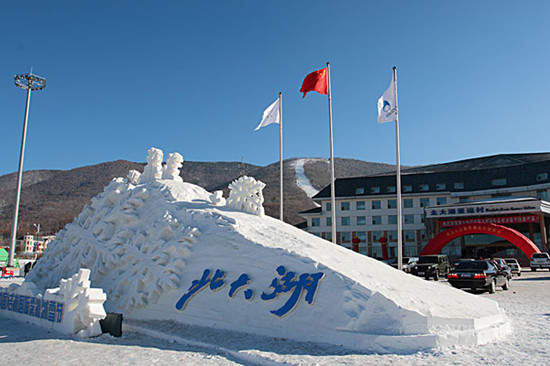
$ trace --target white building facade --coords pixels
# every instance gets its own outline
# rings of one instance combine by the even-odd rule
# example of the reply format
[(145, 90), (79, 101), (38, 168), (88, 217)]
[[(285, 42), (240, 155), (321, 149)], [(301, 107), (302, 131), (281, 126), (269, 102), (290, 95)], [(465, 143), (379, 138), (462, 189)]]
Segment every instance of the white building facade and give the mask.
[[(428, 242), (441, 229), (426, 225), (426, 213), (434, 212), (438, 206), (450, 206), (461, 203), (518, 197), (532, 197), (547, 200), (550, 188), (550, 154), (522, 154), (500, 155), (402, 170), (403, 256), (416, 256)], [(335, 184), (336, 194), (337, 243), (351, 249), (354, 235), (360, 239), (359, 252), (377, 258), (382, 258), (382, 249), (379, 240), (384, 235), (388, 241), (388, 257), (397, 257), (397, 210), (395, 174), (337, 179)], [(306, 231), (331, 241), (331, 210), (330, 185), (319, 192), (313, 199), (320, 207), (299, 213), (308, 220)], [(531, 230), (532, 240), (542, 248), (547, 241)]]

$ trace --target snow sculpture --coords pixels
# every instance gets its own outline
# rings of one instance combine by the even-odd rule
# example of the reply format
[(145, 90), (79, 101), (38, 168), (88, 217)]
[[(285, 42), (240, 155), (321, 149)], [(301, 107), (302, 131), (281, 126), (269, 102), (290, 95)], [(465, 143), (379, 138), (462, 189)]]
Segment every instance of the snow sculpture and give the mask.
[(128, 180), (128, 182), (135, 185), (139, 183), (141, 175), (142, 174), (135, 170), (130, 170), (127, 176)]
[(262, 217), (264, 216), (264, 210), (263, 205), (264, 199), (262, 191), (265, 186), (265, 183), (256, 180), (252, 177), (244, 176), (234, 181), (229, 186), (230, 190), (230, 194), (227, 200), (227, 206)]
[(66, 330), (71, 334), (76, 334), (82, 337), (91, 337), (101, 335), (102, 332), (99, 321), (105, 318), (106, 314), (103, 305), (106, 299), (106, 295), (101, 288), (91, 288), (89, 279), (90, 273), (90, 269), (80, 269), (77, 274), (68, 279), (61, 279), (59, 289), (48, 289), (43, 297), (47, 300), (62, 301), (67, 312), (64, 314), (70, 328)]
[(106, 313), (102, 305), (106, 300), (106, 296), (101, 288), (91, 288), (89, 279), (90, 269), (79, 269), (78, 273), (67, 279), (60, 279), (58, 288), (47, 289), (43, 295), (38, 291), (35, 284), (27, 279), (20, 285), (12, 284), (7, 290), (0, 288), (0, 310), (3, 315), (24, 321), (28, 321), (43, 327), (52, 328), (63, 333), (83, 337), (94, 337), (102, 334), (100, 320), (106, 318)]
[(163, 154), (162, 150), (152, 147), (148, 151), (147, 161), (147, 165), (145, 166), (144, 171), (140, 178), (140, 183), (144, 183), (151, 182), (156, 180), (161, 179), (163, 170), (162, 164), (163, 158)]
[(180, 176), (180, 169), (184, 160), (180, 154), (176, 152), (177, 153), (170, 153), (166, 163), (166, 166), (163, 171), (162, 175), (162, 179), (169, 179), (181, 182), (184, 180)]
[(210, 200), (213, 205), (218, 206), (222, 206), (226, 205), (226, 201), (224, 197), (223, 199), (223, 191), (219, 190), (214, 192), (210, 195)]

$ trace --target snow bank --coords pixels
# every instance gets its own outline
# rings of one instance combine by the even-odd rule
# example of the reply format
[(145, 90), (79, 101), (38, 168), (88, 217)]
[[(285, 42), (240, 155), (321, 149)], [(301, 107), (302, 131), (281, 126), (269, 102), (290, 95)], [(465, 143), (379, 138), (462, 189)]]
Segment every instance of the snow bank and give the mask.
[[(157, 178), (163, 176), (161, 171), (147, 168), (147, 179), (132, 171), (127, 179), (115, 178), (73, 222), (60, 232), (27, 278), (45, 289), (81, 267), (91, 268), (93, 283), (107, 291), (106, 310), (124, 313), (125, 319), (163, 320), (299, 340), (334, 344), (367, 352), (408, 353), (460, 344), (479, 344), (489, 342), (511, 332), (507, 318), (496, 302), (406, 274), (377, 261), (326, 241), (272, 218), (263, 216), (258, 208), (248, 213), (223, 204), (218, 194), (212, 194), (197, 186), (174, 180)], [(241, 206), (244, 210), (262, 201), (259, 185), (251, 184), (256, 187), (250, 202)], [(243, 192), (233, 203), (247, 199)]]

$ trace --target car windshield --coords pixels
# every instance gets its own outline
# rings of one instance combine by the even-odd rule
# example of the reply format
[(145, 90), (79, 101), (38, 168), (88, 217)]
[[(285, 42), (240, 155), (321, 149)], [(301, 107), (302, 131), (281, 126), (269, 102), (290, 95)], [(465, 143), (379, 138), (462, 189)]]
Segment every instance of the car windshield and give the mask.
[(517, 264), (517, 260), (513, 259), (505, 259), (505, 262), (508, 264)]
[(418, 261), (418, 264), (429, 263), (438, 263), (438, 257), (436, 256), (427, 256), (423, 257), (420, 257)]
[(483, 270), (488, 269), (488, 265), (486, 261), (471, 261), (467, 262), (461, 262), (456, 268), (456, 270)]
[(536, 253), (532, 255), (532, 258), (548, 258), (548, 254), (546, 253)]

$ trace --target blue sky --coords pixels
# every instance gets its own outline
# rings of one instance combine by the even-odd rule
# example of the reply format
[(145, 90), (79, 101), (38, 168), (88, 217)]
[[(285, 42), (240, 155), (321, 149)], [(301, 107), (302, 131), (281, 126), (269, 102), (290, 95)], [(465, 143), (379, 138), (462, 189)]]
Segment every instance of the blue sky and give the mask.
[(48, 80), (46, 89), (32, 94), (24, 169), (66, 169), (120, 159), (145, 162), (147, 148), (155, 145), (166, 153), (178, 151), (189, 161), (241, 161), (264, 166), (279, 160), (278, 129), (275, 124), (254, 132), (264, 109), (283, 91), (284, 157), (329, 157), (328, 97), (310, 92), (304, 100), (298, 90), (307, 73), (331, 64), (335, 156), (395, 164), (395, 136), (393, 123), (376, 124), (376, 101), (390, 84), (392, 66), (397, 66), (400, 115), (401, 162), (405, 165), (436, 163), (494, 154), (550, 151), (547, 103), (550, 98), (549, 54), (550, 2), (544, 1), (92, 1), (2, 1), (0, 5), (0, 120), (3, 128), (0, 137), (0, 175), (17, 171), (26, 92), (13, 86), (13, 75), (32, 71)]

